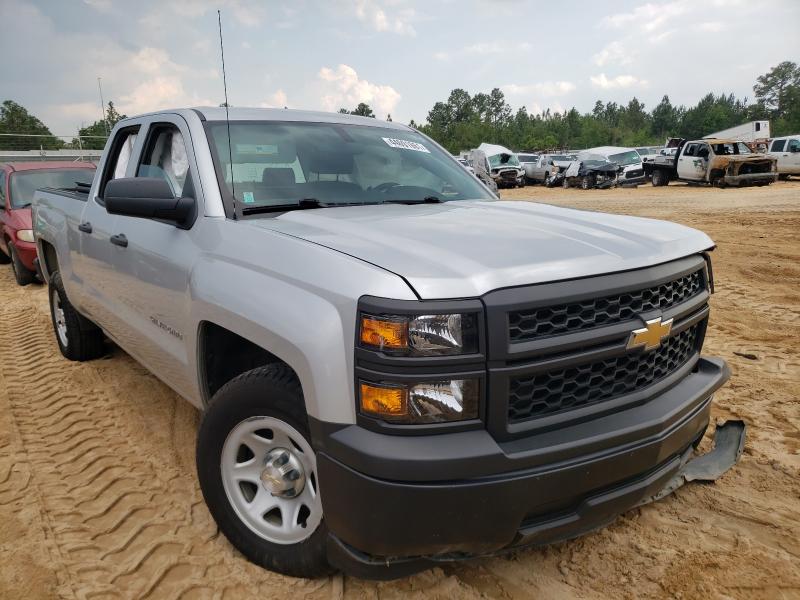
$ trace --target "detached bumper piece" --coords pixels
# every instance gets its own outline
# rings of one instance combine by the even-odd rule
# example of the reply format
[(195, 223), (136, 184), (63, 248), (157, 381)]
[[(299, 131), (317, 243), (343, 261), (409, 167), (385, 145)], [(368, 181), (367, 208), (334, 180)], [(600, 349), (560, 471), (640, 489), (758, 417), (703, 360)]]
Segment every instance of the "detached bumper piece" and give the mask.
[[(545, 545), (577, 537), (607, 525), (627, 509), (651, 503), (670, 494), (687, 482), (696, 481), (708, 482), (715, 481), (738, 462), (744, 448), (746, 429), (742, 421), (729, 421), (717, 426), (714, 441), (714, 449), (706, 454), (692, 457), (694, 452), (691, 446), (679, 456), (674, 457), (650, 472), (636, 479), (587, 497), (571, 512), (543, 516), (523, 523), (512, 543), (498, 550), (475, 554), (456, 552), (428, 556), (400, 557), (369, 555), (352, 547), (334, 535), (328, 537), (328, 554), (331, 564), (351, 575), (367, 579), (387, 580), (407, 576), (442, 563), (502, 554), (527, 547)], [(458, 498), (453, 497), (452, 501), (457, 510)], [(502, 501), (498, 498), (500, 505), (493, 510), (502, 510)], [(493, 516), (490, 512), (486, 517), (489, 522)]]

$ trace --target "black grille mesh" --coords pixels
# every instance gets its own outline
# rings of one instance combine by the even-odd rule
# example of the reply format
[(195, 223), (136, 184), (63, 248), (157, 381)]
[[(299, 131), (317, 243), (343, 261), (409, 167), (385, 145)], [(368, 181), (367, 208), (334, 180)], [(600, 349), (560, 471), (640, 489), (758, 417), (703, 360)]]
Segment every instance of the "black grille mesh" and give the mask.
[(659, 309), (664, 310), (681, 303), (703, 291), (703, 282), (702, 269), (660, 285), (640, 290), (594, 299), (533, 309), (509, 312), (509, 338), (512, 343), (568, 333), (632, 319), (644, 312)]
[(561, 369), (510, 379), (509, 386), (508, 422), (515, 422), (593, 404), (641, 390), (661, 380), (678, 369), (689, 360), (698, 348), (698, 336), (702, 323), (698, 323), (664, 341), (657, 350), (645, 353), (635, 353)]

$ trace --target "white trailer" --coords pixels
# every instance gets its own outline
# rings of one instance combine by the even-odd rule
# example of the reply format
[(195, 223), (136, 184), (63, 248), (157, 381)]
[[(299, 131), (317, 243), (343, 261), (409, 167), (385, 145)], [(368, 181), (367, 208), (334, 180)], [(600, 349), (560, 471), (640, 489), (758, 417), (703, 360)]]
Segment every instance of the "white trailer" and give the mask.
[(765, 144), (765, 148), (770, 137), (770, 124), (768, 120), (761, 120), (759, 121), (753, 121), (734, 127), (706, 135), (703, 139), (708, 139), (712, 138), (719, 139), (731, 139), (743, 141), (749, 145)]

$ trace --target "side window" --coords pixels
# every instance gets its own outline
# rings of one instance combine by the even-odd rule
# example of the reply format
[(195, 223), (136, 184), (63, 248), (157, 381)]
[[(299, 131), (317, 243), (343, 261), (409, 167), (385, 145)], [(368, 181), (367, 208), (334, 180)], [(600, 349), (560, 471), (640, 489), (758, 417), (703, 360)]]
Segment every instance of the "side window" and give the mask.
[(755, 131), (757, 132), (761, 130), (761, 124), (760, 122), (756, 122), (755, 125)]
[(696, 144), (689, 144), (685, 149), (683, 153), (686, 156), (695, 156), (695, 154), (697, 146)]
[(148, 136), (147, 143), (137, 170), (136, 177), (145, 177), (162, 178), (169, 183), (176, 197), (182, 196), (188, 173), (188, 161), (186, 149), (183, 137), (176, 125), (153, 125)]
[(110, 149), (110, 154), (105, 166), (103, 176), (98, 194), (102, 197), (105, 189), (105, 185), (111, 180), (125, 177), (126, 171), (129, 164), (138, 133), (138, 126), (126, 129), (124, 129), (117, 133), (114, 141)]
[(771, 151), (774, 152), (778, 152), (783, 151), (786, 143), (786, 140), (775, 140), (772, 144)]
[(800, 152), (800, 140), (796, 139), (793, 139), (789, 141), (788, 148), (787, 147), (788, 152)]

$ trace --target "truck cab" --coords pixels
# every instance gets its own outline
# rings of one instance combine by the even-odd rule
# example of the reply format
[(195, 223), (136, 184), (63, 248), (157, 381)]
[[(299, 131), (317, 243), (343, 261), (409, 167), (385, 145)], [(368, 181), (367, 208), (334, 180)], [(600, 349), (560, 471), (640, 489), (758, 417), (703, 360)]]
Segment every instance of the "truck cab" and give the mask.
[(787, 178), (790, 176), (800, 176), (800, 134), (778, 137), (771, 140), (769, 146), (768, 155), (776, 159), (778, 175), (782, 178)]

